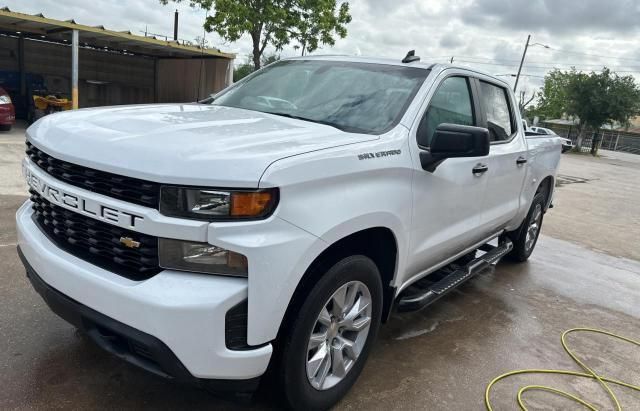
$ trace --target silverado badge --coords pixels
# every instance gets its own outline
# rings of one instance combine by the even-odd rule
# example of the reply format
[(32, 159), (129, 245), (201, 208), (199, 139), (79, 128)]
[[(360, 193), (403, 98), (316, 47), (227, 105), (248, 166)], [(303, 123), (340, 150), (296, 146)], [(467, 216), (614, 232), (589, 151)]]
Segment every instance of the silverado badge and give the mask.
[(136, 248), (136, 249), (140, 247), (140, 242), (136, 241), (129, 237), (121, 237), (119, 241), (120, 241), (120, 243), (129, 248)]

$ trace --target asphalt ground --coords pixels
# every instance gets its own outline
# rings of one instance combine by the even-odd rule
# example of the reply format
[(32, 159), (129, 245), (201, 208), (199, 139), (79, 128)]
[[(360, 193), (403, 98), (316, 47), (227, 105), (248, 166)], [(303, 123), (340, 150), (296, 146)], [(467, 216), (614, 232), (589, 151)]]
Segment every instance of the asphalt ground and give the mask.
[[(483, 410), (484, 387), (492, 378), (506, 371), (524, 368), (552, 368), (580, 371), (560, 346), (560, 333), (571, 327), (602, 328), (640, 340), (640, 190), (637, 183), (640, 172), (640, 156), (603, 152), (601, 158), (564, 154), (554, 208), (545, 217), (542, 236), (531, 259), (525, 264), (502, 263), (473, 279), (426, 310), (407, 314), (394, 314), (391, 321), (383, 327), (359, 382), (335, 409), (406, 410), (430, 409)], [(15, 210), (27, 198), (19, 169), (25, 139), (19, 127), (10, 135), (0, 133), (0, 358), (0, 409), (140, 409), (278, 409), (278, 402), (266, 389), (250, 404), (216, 398), (198, 389), (161, 380), (104, 352), (53, 313), (31, 287), (16, 253)], [(616, 341), (597, 336), (572, 337), (568, 340), (582, 358), (602, 374), (640, 386), (640, 352)], [(497, 410), (515, 410), (517, 387), (539, 382), (579, 394), (599, 408), (613, 409), (602, 389), (593, 381), (561, 376), (520, 376), (497, 384), (492, 399)], [(525, 397), (532, 409), (575, 409), (574, 403), (548, 393), (532, 392)], [(625, 409), (640, 409), (640, 393), (614, 387)]]

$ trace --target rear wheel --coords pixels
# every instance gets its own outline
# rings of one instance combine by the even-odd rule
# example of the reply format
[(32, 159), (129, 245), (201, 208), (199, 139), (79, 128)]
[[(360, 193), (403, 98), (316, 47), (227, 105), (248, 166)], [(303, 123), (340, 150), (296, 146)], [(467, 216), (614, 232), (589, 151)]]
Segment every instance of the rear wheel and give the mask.
[(10, 125), (0, 125), (0, 131), (10, 131), (12, 127), (12, 125), (8, 124)]
[(540, 232), (544, 214), (545, 196), (541, 193), (537, 193), (534, 198), (527, 216), (520, 227), (515, 231), (508, 234), (512, 240), (514, 248), (508, 255), (509, 259), (519, 262), (524, 262), (529, 258), (533, 251), (537, 242)]
[(288, 406), (293, 409), (316, 410), (328, 409), (343, 397), (356, 381), (363, 368), (372, 344), (377, 335), (380, 323), (382, 304), (382, 284), (379, 272), (372, 260), (364, 256), (349, 256), (333, 265), (313, 288), (298, 311), (283, 343), (280, 365), (281, 383)]

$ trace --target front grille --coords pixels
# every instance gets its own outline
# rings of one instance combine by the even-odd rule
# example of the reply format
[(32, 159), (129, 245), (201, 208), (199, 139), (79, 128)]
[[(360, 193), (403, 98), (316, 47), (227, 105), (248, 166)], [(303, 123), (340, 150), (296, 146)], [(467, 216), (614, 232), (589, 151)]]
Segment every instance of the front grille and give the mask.
[[(133, 280), (146, 280), (161, 271), (158, 259), (158, 241), (157, 237), (135, 232), (90, 218), (51, 203), (34, 190), (30, 190), (35, 222), (48, 238), (60, 248), (75, 256), (99, 267)], [(128, 237), (140, 243), (140, 247), (135, 249), (124, 246), (119, 240), (123, 237)]]
[(26, 154), (37, 166), (52, 176), (71, 185), (121, 200), (155, 209), (159, 209), (160, 184), (134, 178), (122, 176), (77, 165), (54, 158), (36, 147), (27, 141)]

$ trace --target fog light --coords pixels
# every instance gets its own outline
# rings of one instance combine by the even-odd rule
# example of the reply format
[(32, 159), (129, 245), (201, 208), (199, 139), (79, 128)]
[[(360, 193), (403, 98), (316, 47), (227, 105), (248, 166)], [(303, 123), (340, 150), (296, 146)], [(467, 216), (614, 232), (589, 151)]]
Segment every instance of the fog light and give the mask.
[(159, 254), (160, 265), (162, 268), (211, 274), (238, 276), (246, 277), (248, 272), (248, 266), (246, 256), (207, 243), (203, 243), (160, 238), (159, 241)]

